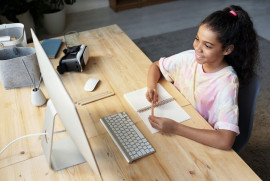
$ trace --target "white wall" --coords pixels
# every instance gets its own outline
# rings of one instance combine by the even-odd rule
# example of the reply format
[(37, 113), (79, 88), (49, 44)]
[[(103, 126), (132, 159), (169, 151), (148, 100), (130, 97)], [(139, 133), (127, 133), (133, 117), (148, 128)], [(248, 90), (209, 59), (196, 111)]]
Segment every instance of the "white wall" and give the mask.
[(73, 13), (78, 12), (85, 11), (98, 8), (109, 7), (109, 0), (76, 0), (76, 2), (72, 5), (66, 5), (66, 12), (69, 13)]

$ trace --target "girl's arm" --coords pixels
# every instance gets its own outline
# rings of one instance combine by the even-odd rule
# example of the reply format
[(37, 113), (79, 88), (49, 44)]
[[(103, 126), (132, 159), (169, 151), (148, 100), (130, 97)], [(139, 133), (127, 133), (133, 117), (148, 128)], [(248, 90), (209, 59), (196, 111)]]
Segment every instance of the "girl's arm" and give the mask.
[(149, 120), (152, 126), (162, 132), (176, 134), (190, 139), (203, 144), (206, 145), (217, 148), (225, 150), (228, 150), (232, 148), (236, 135), (236, 133), (232, 131), (226, 130), (215, 130), (199, 129), (186, 126), (182, 124), (176, 122), (170, 119), (152, 116), (149, 116)]
[(158, 95), (156, 89), (157, 84), (160, 78), (161, 74), (159, 67), (159, 61), (155, 61), (150, 67), (148, 71), (147, 82), (147, 90), (146, 97), (149, 102), (153, 102), (155, 104), (158, 100)]

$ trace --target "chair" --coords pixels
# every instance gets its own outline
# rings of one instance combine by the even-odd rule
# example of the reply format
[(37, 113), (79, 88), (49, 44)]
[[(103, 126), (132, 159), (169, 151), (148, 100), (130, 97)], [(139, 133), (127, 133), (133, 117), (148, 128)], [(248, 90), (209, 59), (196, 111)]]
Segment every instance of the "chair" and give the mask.
[(247, 84), (240, 84), (239, 89), (238, 97), (239, 117), (239, 123), (238, 123), (240, 131), (240, 134), (236, 137), (235, 142), (232, 148), (238, 153), (242, 151), (246, 146), (250, 138), (252, 132), (254, 115), (256, 104), (257, 99), (260, 88), (260, 82), (259, 77), (255, 74), (253, 74), (253, 75)]

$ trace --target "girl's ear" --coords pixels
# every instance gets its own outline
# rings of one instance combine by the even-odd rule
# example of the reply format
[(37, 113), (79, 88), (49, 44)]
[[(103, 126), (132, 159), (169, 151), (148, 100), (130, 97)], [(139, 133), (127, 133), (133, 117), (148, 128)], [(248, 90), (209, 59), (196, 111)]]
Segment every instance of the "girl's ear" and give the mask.
[(232, 44), (230, 45), (225, 49), (224, 54), (225, 55), (229, 55), (234, 49), (234, 45)]

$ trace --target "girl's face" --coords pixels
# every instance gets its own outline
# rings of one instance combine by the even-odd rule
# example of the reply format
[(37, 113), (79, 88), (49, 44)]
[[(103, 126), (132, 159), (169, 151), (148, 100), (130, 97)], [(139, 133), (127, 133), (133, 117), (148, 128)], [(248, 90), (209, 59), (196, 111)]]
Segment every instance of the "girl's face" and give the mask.
[(222, 44), (218, 41), (217, 36), (217, 34), (210, 29), (209, 29), (207, 25), (204, 24), (200, 26), (193, 44), (193, 46), (195, 50), (195, 57), (196, 61), (200, 64), (203, 64), (203, 67), (207, 67), (211, 69), (211, 70), (215, 70), (220, 68), (226, 63), (222, 60), (224, 59), (224, 55), (228, 55), (228, 50), (223, 50), (222, 48)]

